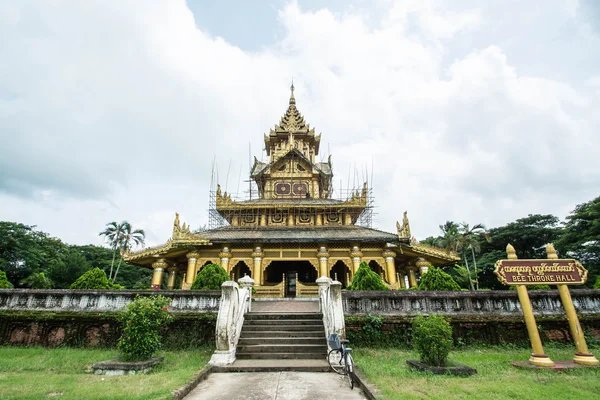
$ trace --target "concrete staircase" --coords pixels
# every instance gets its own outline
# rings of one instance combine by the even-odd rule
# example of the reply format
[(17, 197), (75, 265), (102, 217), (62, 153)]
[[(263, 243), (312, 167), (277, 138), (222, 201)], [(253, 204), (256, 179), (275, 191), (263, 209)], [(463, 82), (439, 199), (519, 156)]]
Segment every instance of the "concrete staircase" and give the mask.
[(236, 357), (240, 360), (249, 359), (253, 360), (264, 359), (283, 360), (287, 359), (324, 360), (326, 356), (327, 348), (322, 317), (320, 313), (271, 313), (250, 312), (246, 316), (236, 351)]
[(303, 302), (265, 302), (257, 304), (255, 311), (246, 314), (236, 352), (236, 361), (231, 365), (214, 368), (218, 372), (264, 372), (287, 371), (316, 372), (329, 372), (329, 366), (326, 359), (327, 353), (327, 347), (323, 322), (322, 313), (313, 311), (318, 309), (318, 303), (314, 304)]

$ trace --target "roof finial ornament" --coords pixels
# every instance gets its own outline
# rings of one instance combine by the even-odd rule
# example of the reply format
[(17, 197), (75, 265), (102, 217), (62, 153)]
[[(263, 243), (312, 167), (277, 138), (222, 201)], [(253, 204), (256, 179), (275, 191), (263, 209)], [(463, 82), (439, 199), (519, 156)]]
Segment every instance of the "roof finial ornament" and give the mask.
[(290, 89), (291, 89), (291, 94), (289, 104), (295, 104), (294, 90), (295, 88), (293, 83), (293, 79), (292, 77), (292, 81)]

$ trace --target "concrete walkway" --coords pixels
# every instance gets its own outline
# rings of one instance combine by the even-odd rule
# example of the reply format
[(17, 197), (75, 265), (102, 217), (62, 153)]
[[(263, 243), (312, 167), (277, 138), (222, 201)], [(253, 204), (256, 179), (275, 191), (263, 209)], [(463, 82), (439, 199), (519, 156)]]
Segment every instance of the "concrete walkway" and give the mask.
[(269, 372), (267, 373), (214, 373), (209, 375), (208, 379), (200, 383), (185, 399), (190, 400), (236, 400), (240, 399), (257, 400), (359, 400), (366, 399), (358, 388), (351, 390), (345, 377), (334, 373), (292, 372)]

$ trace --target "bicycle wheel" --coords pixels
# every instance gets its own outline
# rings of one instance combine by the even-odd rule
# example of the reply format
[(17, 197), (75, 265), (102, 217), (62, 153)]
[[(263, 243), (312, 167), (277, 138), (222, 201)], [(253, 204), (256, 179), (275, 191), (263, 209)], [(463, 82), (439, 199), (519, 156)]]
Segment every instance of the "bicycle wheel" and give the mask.
[(354, 385), (353, 364), (353, 360), (351, 354), (347, 354), (346, 357), (346, 363), (345, 368), (346, 374), (345, 374), (349, 382), (349, 383), (351, 390), (353, 389)]
[(328, 356), (328, 362), (331, 368), (337, 373), (343, 375), (345, 374), (345, 362), (341, 355), (341, 351), (339, 350), (334, 349), (329, 351)]

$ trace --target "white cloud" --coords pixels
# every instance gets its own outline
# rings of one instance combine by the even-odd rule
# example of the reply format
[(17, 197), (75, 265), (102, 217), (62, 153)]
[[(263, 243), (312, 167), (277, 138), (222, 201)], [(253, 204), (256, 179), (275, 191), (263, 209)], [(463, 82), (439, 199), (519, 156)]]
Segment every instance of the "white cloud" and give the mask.
[(148, 232), (148, 242), (156, 245), (169, 237), (174, 211), (180, 211), (184, 220), (196, 227), (205, 224), (212, 159), (217, 158), (221, 185), (229, 168), (228, 191), (237, 191), (240, 166), (243, 180), (247, 175), (248, 141), (259, 159), (263, 133), (279, 120), (287, 105), (289, 80), (294, 76), (298, 106), (310, 124), (323, 134), (322, 154), (331, 146), (336, 186), (354, 182), (358, 186), (373, 161), (378, 227), (391, 231), (406, 208), (417, 237), (437, 234), (437, 225), (449, 219), (498, 225), (530, 213), (553, 213), (563, 217), (576, 204), (596, 196), (600, 181), (600, 171), (593, 152), (600, 145), (598, 117), (594, 117), (600, 98), (593, 90), (594, 77), (585, 88), (547, 77), (522, 75), (501, 46), (494, 43), (448, 58), (447, 46), (458, 35), (479, 35), (489, 22), (479, 10), (449, 10), (434, 2), (393, 2), (378, 24), (368, 23), (356, 8), (339, 15), (325, 9), (308, 13), (293, 2), (279, 12), (279, 21), (285, 34), (275, 46), (249, 53), (219, 38), (211, 37), (195, 27), (193, 16), (183, 1), (150, 1), (141, 2), (11, 3), (0, 7), (0, 65), (0, 218), (33, 224), (72, 243), (100, 242), (97, 234), (108, 221), (126, 219)]

